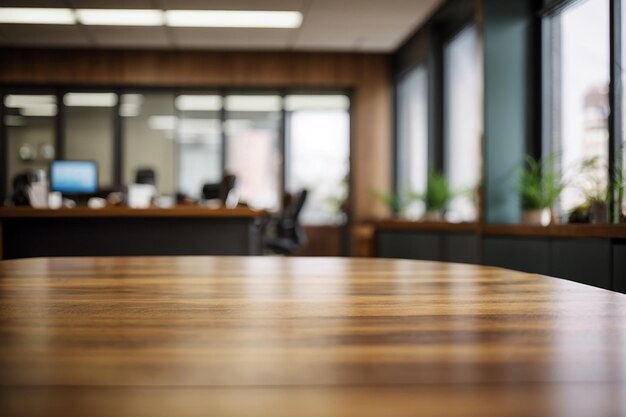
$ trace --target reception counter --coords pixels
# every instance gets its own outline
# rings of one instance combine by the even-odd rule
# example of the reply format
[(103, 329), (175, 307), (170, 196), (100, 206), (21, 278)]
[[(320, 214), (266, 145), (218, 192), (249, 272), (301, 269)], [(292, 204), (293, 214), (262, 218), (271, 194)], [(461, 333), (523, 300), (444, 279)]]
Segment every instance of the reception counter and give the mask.
[(261, 253), (261, 224), (266, 212), (247, 208), (209, 208), (197, 206), (180, 206), (167, 209), (158, 208), (136, 209), (116, 207), (100, 209), (79, 208), (54, 210), (13, 207), (0, 208), (0, 256), (5, 259), (51, 256), (109, 256), (140, 255), (144, 256), (167, 255), (256, 255)]

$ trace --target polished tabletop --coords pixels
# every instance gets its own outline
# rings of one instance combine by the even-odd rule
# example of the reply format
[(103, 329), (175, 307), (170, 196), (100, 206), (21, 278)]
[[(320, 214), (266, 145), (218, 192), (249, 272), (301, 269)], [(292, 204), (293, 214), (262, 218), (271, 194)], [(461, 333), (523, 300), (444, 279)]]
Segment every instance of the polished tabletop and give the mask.
[(144, 258), (51, 258), (0, 261), (0, 415), (8, 416), (350, 416), (626, 416), (626, 296), (559, 279), (489, 267), (403, 260), (330, 258), (235, 257), (148, 257)]

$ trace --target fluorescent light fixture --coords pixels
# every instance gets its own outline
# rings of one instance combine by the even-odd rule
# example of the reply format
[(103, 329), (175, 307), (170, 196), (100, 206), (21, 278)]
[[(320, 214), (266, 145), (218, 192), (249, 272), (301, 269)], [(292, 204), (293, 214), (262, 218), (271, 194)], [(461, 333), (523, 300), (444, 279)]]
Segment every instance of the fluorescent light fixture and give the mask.
[(11, 108), (18, 108), (27, 106), (47, 104), (55, 104), (56, 100), (55, 96), (51, 95), (10, 95), (5, 96), (4, 101), (5, 106)]
[(128, 104), (136, 105), (140, 105), (142, 104), (144, 100), (144, 96), (141, 94), (124, 94), (120, 96), (120, 101), (121, 105)]
[(22, 116), (37, 117), (51, 117), (56, 116), (57, 112), (57, 108), (56, 104), (35, 104), (30, 106), (24, 107), (20, 109), (20, 113)]
[(141, 106), (144, 100), (144, 96), (141, 94), (124, 94), (120, 96), (120, 105), (119, 112), (120, 116), (125, 117), (136, 117), (140, 115), (141, 111)]
[(123, 26), (161, 26), (164, 22), (163, 12), (161, 10), (149, 9), (77, 9), (76, 12), (79, 22), (84, 25), (100, 25)]
[(350, 104), (349, 98), (344, 95), (290, 95), (285, 98), (285, 108), (287, 111), (310, 110), (342, 110), (347, 111)]
[(175, 130), (178, 120), (177, 116), (165, 115), (158, 115), (152, 116), (148, 119), (148, 125), (151, 129), (156, 130)]
[(302, 13), (295, 11), (249, 11), (227, 10), (167, 10), (165, 14), (166, 25), (174, 27), (216, 27), (251, 28), (299, 28), (302, 22)]
[(64, 104), (69, 107), (114, 107), (117, 103), (117, 96), (113, 93), (67, 93), (64, 97)]
[(120, 104), (119, 111), (120, 116), (125, 117), (136, 117), (140, 115), (140, 106), (135, 104)]
[(281, 96), (276, 96), (234, 95), (226, 97), (225, 108), (228, 111), (249, 111), (254, 112), (258, 111), (265, 112), (281, 111)]
[(8, 8), (0, 7), (0, 23), (25, 24), (55, 24), (70, 25), (76, 23), (75, 15), (71, 9), (61, 8)]
[(222, 107), (222, 97), (217, 95), (181, 95), (176, 97), (175, 104), (176, 109), (183, 111), (220, 111)]

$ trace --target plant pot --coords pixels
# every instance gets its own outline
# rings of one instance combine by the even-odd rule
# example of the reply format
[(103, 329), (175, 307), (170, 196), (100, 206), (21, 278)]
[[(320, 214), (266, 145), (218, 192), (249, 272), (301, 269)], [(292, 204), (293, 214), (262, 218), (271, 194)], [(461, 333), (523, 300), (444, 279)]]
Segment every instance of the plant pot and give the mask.
[(531, 210), (522, 210), (522, 223), (526, 225), (539, 225), (546, 226), (550, 224), (552, 220), (552, 214), (550, 209), (535, 209)]
[(442, 211), (438, 211), (432, 210), (434, 211), (426, 211), (423, 216), (422, 219), (423, 221), (434, 222), (440, 222), (444, 220), (443, 212)]
[(589, 210), (590, 215), (591, 223), (596, 224), (604, 224), (609, 223), (609, 208), (607, 203), (600, 201), (596, 201), (591, 204)]

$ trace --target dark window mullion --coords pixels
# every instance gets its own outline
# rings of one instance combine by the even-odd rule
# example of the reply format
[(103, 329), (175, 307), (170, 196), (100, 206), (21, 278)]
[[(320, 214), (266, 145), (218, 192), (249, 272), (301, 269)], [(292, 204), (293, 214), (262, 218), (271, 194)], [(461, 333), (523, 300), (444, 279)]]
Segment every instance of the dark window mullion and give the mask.
[(619, 217), (621, 204), (621, 197), (614, 192), (615, 188), (614, 186), (617, 179), (616, 174), (622, 171), (622, 156), (620, 151), (622, 142), (622, 69), (622, 43), (621, 0), (610, 0), (610, 75), (609, 102), (610, 110), (608, 119), (609, 133), (609, 150), (608, 154), (609, 158), (608, 165), (610, 217), (614, 221), (619, 221)]
[(113, 183), (114, 189), (119, 190), (122, 188), (122, 171), (124, 164), (123, 140), (122, 135), (123, 135), (122, 128), (122, 119), (120, 113), (120, 102), (122, 94), (120, 90), (114, 91), (117, 97), (116, 104), (113, 108), (113, 115), (112, 113), (113, 121)]

